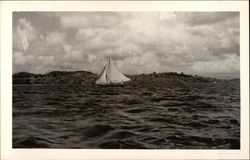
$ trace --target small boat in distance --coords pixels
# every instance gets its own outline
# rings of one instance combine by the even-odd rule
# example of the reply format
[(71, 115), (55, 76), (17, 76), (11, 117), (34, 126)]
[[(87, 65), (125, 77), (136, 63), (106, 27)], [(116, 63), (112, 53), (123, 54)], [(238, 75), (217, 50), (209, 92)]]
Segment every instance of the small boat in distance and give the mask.
[(109, 86), (115, 86), (124, 85), (124, 82), (130, 81), (132, 80), (126, 77), (126, 76), (119, 72), (119, 71), (115, 66), (112, 61), (111, 57), (109, 57), (108, 62), (103, 69), (101, 73), (96, 81), (96, 85)]

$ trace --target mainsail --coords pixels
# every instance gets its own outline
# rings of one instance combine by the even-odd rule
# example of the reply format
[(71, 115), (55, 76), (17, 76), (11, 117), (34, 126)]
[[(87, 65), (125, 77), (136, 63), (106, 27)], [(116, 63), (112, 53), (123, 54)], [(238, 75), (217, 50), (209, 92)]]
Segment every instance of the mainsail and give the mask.
[(99, 77), (96, 81), (96, 84), (101, 85), (123, 84), (124, 82), (129, 81), (131, 80), (125, 76), (121, 73), (120, 73), (113, 63), (112, 59), (111, 58), (110, 56), (107, 64), (106, 64), (101, 73)]

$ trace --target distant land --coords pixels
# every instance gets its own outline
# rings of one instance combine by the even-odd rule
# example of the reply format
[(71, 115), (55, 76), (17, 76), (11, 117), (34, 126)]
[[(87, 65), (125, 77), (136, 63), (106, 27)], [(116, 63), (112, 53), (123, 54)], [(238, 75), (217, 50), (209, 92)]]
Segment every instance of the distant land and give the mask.
[[(44, 74), (36, 74), (24, 72), (14, 73), (13, 76), (13, 84), (74, 84), (91, 85), (95, 84), (95, 81), (98, 77), (98, 75), (87, 71), (51, 71), (51, 72)], [(133, 80), (129, 83), (132, 85), (139, 86), (161, 86), (167, 85), (167, 86), (171, 85), (186, 84), (191, 83), (189, 84), (198, 83), (206, 83), (229, 82), (239, 82), (239, 79), (224, 80), (220, 79), (205, 77), (188, 75), (181, 73), (181, 74), (173, 72), (166, 72), (164, 73), (153, 73), (149, 74), (129, 75), (125, 75), (128, 77)]]

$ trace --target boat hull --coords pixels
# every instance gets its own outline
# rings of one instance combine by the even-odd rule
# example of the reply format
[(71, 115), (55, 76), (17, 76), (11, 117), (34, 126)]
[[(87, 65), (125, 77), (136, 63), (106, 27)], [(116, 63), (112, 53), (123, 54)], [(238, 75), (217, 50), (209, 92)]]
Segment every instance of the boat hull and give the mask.
[(96, 84), (96, 86), (103, 87), (123, 87), (125, 85), (123, 84)]

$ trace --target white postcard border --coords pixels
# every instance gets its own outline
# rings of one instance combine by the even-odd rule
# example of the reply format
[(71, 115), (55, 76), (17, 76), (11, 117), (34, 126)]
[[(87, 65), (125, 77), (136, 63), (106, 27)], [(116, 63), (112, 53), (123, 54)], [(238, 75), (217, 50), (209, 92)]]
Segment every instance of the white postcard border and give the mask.
[[(0, 31), (1, 39), (1, 159), (8, 160), (18, 159), (22, 160), (47, 159), (73, 159), (75, 160), (80, 159), (248, 159), (249, 157), (249, 43), (248, 45), (249, 39), (249, 14), (248, 1), (164, 1), (91, 1), (93, 2), (87, 1), (1, 1), (0, 3), (1, 15), (1, 33)], [(215, 150), (169, 150), (165, 149), (159, 150), (120, 150), (98, 149), (12, 149), (12, 12), (16, 11), (240, 11), (240, 46), (241, 90), (241, 150), (223, 150), (219, 149)]]

